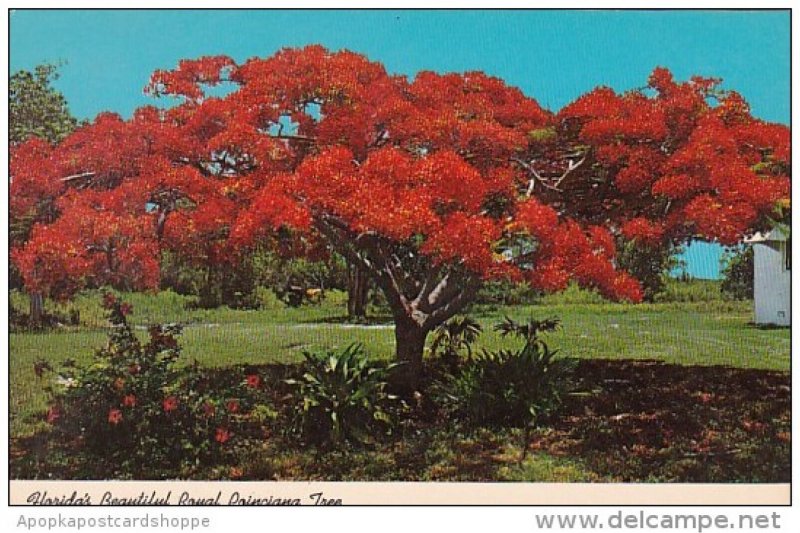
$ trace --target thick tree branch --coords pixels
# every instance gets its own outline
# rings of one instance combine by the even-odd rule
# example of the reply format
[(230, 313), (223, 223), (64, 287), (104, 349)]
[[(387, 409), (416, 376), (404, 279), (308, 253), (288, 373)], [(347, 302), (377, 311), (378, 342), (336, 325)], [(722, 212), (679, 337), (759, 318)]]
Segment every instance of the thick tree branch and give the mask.
[(355, 250), (350, 244), (346, 236), (341, 235), (342, 228), (337, 228), (330, 218), (325, 216), (315, 218), (315, 227), (327, 238), (337, 251), (354, 264), (362, 267), (367, 270), (373, 270), (373, 265), (364, 257)]
[(412, 314), (412, 308), (402, 289), (402, 284), (395, 266), (391, 262), (381, 247), (377, 235), (372, 233), (365, 233), (355, 236), (346, 223), (335, 217), (328, 215), (321, 215), (316, 218), (317, 222), (316, 227), (328, 238), (335, 249), (356, 265), (360, 265), (372, 274), (385, 294), (394, 313), (403, 313), (408, 316)]
[(284, 134), (280, 132), (276, 134), (270, 135), (270, 137), (276, 139), (293, 140), (310, 143), (314, 143), (318, 140), (314, 137), (307, 136), (295, 134)]
[(537, 182), (547, 189), (562, 193), (563, 191), (560, 187), (561, 183), (575, 170), (584, 164), (588, 156), (588, 151), (582, 155), (581, 159), (577, 160), (568, 157), (568, 167), (560, 176), (554, 177), (545, 177), (537, 170), (533, 167), (534, 159), (530, 163), (518, 158), (511, 158), (511, 161), (517, 163), (530, 173), (532, 176), (526, 191), (526, 196), (532, 196)]
[(410, 299), (404, 288), (406, 275), (397, 265), (397, 260), (390, 254), (380, 236), (373, 232), (367, 232), (356, 235), (345, 222), (334, 216), (324, 214), (316, 217), (318, 230), (330, 241), (334, 248), (355, 264), (361, 265), (370, 272), (385, 295), (395, 317), (413, 321), (419, 327), (427, 331), (439, 325), (464, 308), (472, 299), (480, 283), (478, 279), (469, 275), (459, 275), (452, 269), (440, 278), (443, 269), (441, 265), (432, 267), (426, 270), (419, 290), (414, 298)]
[(451, 283), (451, 272), (448, 272), (436, 285), (431, 291), (427, 298), (421, 302), (428, 308), (432, 309), (444, 303), (453, 297), (459, 290), (456, 282)]
[(472, 301), (480, 285), (480, 281), (474, 278), (467, 281), (467, 283), (460, 287), (460, 291), (445, 304), (436, 308), (427, 318), (424, 324), (425, 329), (431, 330), (437, 327), (462, 310)]
[(379, 275), (384, 276), (388, 279), (389, 285), (396, 296), (397, 301), (407, 315), (414, 315), (414, 308), (411, 304), (406, 296), (404, 291), (402, 274), (397, 268), (392, 259), (383, 248), (377, 236), (373, 236), (373, 243), (370, 248), (376, 255), (382, 266), (382, 270)]
[(425, 278), (419, 291), (413, 302), (416, 305), (420, 305), (421, 302), (427, 301), (430, 295), (437, 285), (436, 282), (442, 270), (442, 265), (436, 265), (427, 270)]
[(85, 172), (67, 176), (60, 179), (60, 181), (65, 182), (69, 182), (82, 179), (93, 177), (97, 174), (93, 171)]

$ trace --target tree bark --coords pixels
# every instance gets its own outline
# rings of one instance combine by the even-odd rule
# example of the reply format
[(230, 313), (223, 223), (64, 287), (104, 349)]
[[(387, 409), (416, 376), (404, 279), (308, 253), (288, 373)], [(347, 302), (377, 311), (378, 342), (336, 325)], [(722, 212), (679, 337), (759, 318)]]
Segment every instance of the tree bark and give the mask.
[(417, 390), (419, 383), (419, 379), (421, 375), (425, 342), (429, 330), (422, 327), (413, 320), (409, 319), (396, 319), (395, 324), (396, 360), (403, 365), (398, 371), (401, 384), (412, 390)]
[(354, 269), (359, 269), (365, 278), (371, 277), (386, 297), (395, 322), (396, 360), (403, 363), (399, 384), (417, 389), (421, 375), (425, 341), (428, 333), (464, 309), (473, 300), (481, 279), (457, 266), (427, 265), (404, 265), (394, 243), (370, 232), (357, 234), (343, 222), (330, 215), (321, 215), (316, 220), (318, 229), (348, 261)]
[(29, 297), (29, 310), (30, 320), (32, 325), (38, 325), (42, 324), (44, 313), (44, 301), (42, 293), (32, 293)]
[(369, 273), (363, 268), (355, 264), (348, 264), (348, 300), (347, 304), (348, 318), (351, 320), (362, 320), (366, 319), (369, 285)]

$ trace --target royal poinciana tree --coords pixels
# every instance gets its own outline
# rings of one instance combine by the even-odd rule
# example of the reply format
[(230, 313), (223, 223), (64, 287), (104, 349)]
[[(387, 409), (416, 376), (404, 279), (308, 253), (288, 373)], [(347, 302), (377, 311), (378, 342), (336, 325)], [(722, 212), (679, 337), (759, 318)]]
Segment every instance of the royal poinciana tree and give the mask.
[[(52, 143), (57, 143), (75, 129), (79, 122), (70, 114), (65, 97), (51, 85), (58, 77), (58, 66), (50, 64), (37, 65), (33, 72), (22, 70), (14, 73), (9, 79), (9, 106), (8, 139), (11, 146), (16, 146), (34, 136)], [(18, 246), (29, 238), (32, 226), (37, 222), (49, 222), (53, 211), (45, 195), (37, 205), (20, 213), (10, 221), (9, 234), (11, 247)], [(41, 294), (30, 292), (30, 319), (33, 324), (39, 323), (43, 316), (43, 299)], [(10, 286), (19, 286), (19, 277), (17, 271), (13, 269), (10, 272)]]
[(388, 74), (382, 65), (357, 54), (310, 46), (239, 64), (224, 56), (181, 61), (175, 70), (155, 72), (145, 91), (176, 103), (168, 109), (141, 108), (130, 121), (105, 113), (54, 147), (37, 140), (22, 145), (12, 153), (11, 216), (33, 209), (44, 197), (53, 198), (58, 214), (35, 227), (29, 240), (12, 253), (28, 287), (54, 297), (68, 297), (82, 286), (108, 284), (136, 290), (158, 285), (159, 255), (166, 249), (202, 263), (222, 264), (259, 242), (323, 242), (368, 274), (385, 295), (394, 317), (398, 356), (413, 376), (419, 372), (427, 333), (469, 305), (482, 281), (499, 278), (526, 280), (541, 291), (561, 291), (571, 280), (613, 299), (639, 302), (643, 294), (636, 279), (615, 267), (615, 238), (621, 235), (653, 248), (699, 238), (730, 244), (766, 225), (777, 204), (789, 202), (789, 128), (755, 119), (741, 95), (720, 89), (719, 80), (699, 78), (677, 83), (666, 69), (656, 68), (644, 89), (621, 94), (598, 87), (555, 114), (518, 90), (479, 71), (462, 74), (418, 73), (414, 79)]

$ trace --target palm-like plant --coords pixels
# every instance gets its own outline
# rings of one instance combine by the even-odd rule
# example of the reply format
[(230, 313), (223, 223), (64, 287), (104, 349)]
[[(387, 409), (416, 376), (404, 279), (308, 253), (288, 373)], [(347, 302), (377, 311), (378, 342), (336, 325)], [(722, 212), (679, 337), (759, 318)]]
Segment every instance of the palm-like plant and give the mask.
[(442, 403), (457, 418), (465, 420), (472, 424), (502, 427), (526, 427), (526, 443), (528, 433), (541, 419), (553, 415), (560, 406), (574, 364), (572, 360), (556, 357), (557, 350), (551, 350), (545, 341), (539, 337), (540, 333), (555, 330), (559, 324), (559, 319), (532, 320), (520, 323), (507, 317), (493, 328), (503, 336), (513, 335), (524, 341), (524, 347), (515, 350), (501, 349), (496, 351), (482, 350), (448, 380), (441, 395)]
[(372, 440), (373, 435), (388, 432), (392, 423), (388, 410), (388, 403), (396, 398), (386, 392), (389, 375), (399, 364), (378, 365), (369, 360), (361, 344), (351, 344), (342, 351), (304, 352), (305, 362), (298, 376), (284, 381), (295, 389), (292, 394), (295, 400), (293, 430), (309, 443), (338, 446), (348, 441), (365, 443)]
[(505, 337), (511, 335), (521, 338), (528, 343), (534, 343), (541, 342), (538, 338), (540, 333), (545, 332), (551, 332), (557, 330), (560, 325), (560, 319), (554, 317), (541, 320), (537, 320), (532, 318), (526, 322), (518, 322), (505, 315), (503, 321), (494, 326), (494, 330), (499, 332), (501, 336)]
[(482, 332), (482, 327), (477, 321), (469, 317), (461, 317), (457, 316), (442, 324), (435, 330), (431, 350), (434, 356), (441, 352), (441, 359), (450, 366), (455, 366), (464, 351), (468, 358), (472, 358), (472, 346)]

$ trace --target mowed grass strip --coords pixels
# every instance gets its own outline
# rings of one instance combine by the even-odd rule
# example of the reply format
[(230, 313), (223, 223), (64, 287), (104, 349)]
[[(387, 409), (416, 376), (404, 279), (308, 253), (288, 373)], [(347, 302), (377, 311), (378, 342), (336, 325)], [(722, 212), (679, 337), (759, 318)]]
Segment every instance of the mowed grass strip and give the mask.
[[(760, 329), (748, 323), (752, 320), (752, 302), (691, 301), (630, 305), (603, 302), (593, 295), (569, 290), (565, 295), (544, 298), (537, 305), (517, 306), (476, 306), (471, 313), (485, 328), (477, 348), (495, 349), (515, 347), (515, 340), (500, 337), (491, 327), (507, 315), (516, 319), (561, 317), (562, 329), (548, 336), (550, 344), (564, 356), (591, 359), (654, 359), (682, 365), (718, 365), (788, 372), (790, 359), (790, 329)], [(261, 310), (205, 309), (186, 308), (192, 299), (169, 292), (154, 294), (125, 294), (121, 297), (135, 306), (131, 319), (141, 337), (145, 338), (148, 323), (179, 322), (186, 325), (181, 339), (186, 363), (196, 359), (202, 366), (214, 367), (299, 361), (303, 350), (343, 347), (354, 342), (363, 342), (371, 356), (384, 359), (393, 357), (394, 336), (391, 324), (385, 319), (367, 326), (343, 323), (344, 295), (333, 290), (323, 304), (289, 309), (279, 302), (270, 302)], [(81, 364), (89, 362), (95, 350), (107, 341), (99, 291), (79, 295), (73, 303), (64, 305), (47, 304), (50, 311), (64, 312), (71, 306), (80, 311), (81, 325), (42, 332), (11, 333), (10, 338), (11, 425), (13, 436), (30, 435), (39, 425), (48, 399), (42, 389), (45, 384), (34, 375), (33, 366), (37, 360), (47, 360), (56, 368), (69, 357)], [(27, 303), (23, 294), (13, 293), (11, 301), (19, 310)]]

